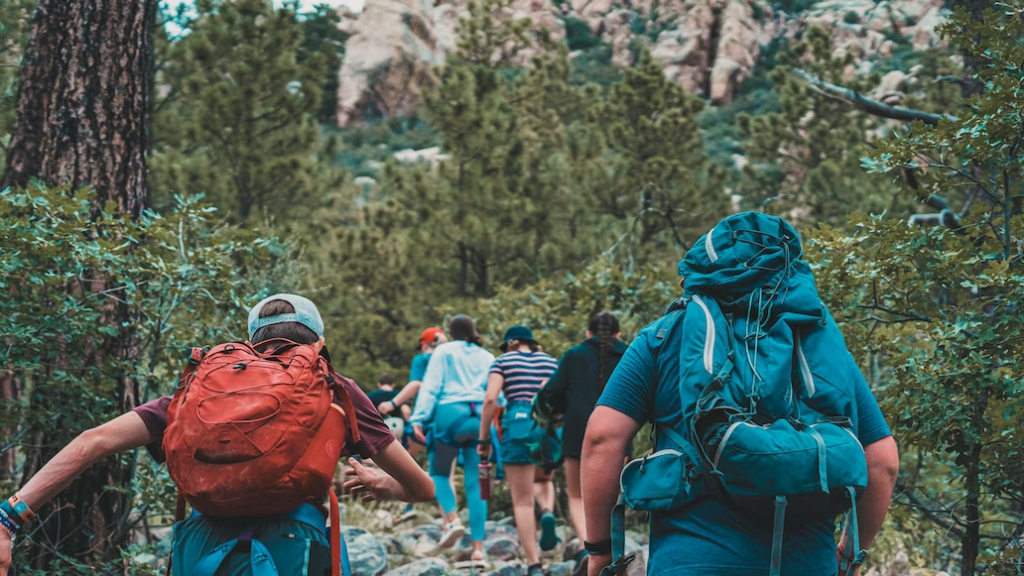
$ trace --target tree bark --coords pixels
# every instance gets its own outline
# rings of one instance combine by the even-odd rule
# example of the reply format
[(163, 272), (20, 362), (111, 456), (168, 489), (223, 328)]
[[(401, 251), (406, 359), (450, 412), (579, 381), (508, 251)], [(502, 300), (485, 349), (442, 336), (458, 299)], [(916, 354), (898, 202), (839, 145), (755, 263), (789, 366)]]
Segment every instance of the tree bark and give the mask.
[(146, 155), (149, 143), (148, 115), (152, 77), (152, 32), (156, 6), (156, 0), (39, 0), (31, 25), (21, 71), (16, 122), (7, 155), (5, 173), (0, 187), (23, 187), (36, 177), (51, 186), (94, 187), (99, 205), (114, 201), (119, 212), (137, 216), (146, 203)]
[[(67, 186), (71, 192), (89, 186), (96, 192), (94, 213), (111, 204), (115, 213), (138, 217), (147, 202), (146, 159), (150, 141), (149, 126), (153, 60), (152, 39), (157, 0), (39, 0), (31, 23), (20, 75), (16, 120), (6, 158), (6, 167), (0, 187), (23, 187), (36, 177), (48, 186)], [(125, 539), (132, 496), (128, 490), (135, 468), (119, 459), (110, 459), (91, 468), (50, 504), (39, 509), (40, 526), (32, 526), (30, 548), (22, 553), (27, 565), (46, 571), (57, 553), (82, 562), (105, 562), (116, 558)], [(99, 367), (139, 361), (138, 335), (127, 305), (113, 298), (104, 303), (101, 323), (117, 327), (117, 335), (101, 337), (86, 346), (87, 365)], [(55, 429), (40, 429), (33, 434), (35, 447), (26, 454), (23, 480), (32, 476), (59, 448)], [(61, 414), (61, 383), (41, 378), (33, 388), (32, 408), (41, 414)], [(135, 406), (138, 396), (138, 382), (115, 372), (110, 401), (115, 410), (126, 411)], [(85, 280), (67, 288), (70, 293), (86, 291), (98, 293), (112, 286), (102, 270), (94, 270)]]

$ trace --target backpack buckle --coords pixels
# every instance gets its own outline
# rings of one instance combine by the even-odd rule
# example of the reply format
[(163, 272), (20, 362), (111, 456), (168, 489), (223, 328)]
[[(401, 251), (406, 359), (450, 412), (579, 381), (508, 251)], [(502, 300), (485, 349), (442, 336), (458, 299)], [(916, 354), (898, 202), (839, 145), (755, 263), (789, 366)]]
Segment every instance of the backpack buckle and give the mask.
[(629, 564), (636, 559), (636, 553), (631, 553), (619, 557), (611, 564), (602, 569), (601, 576), (621, 576), (626, 574)]
[(188, 361), (192, 364), (198, 365), (204, 357), (205, 353), (204, 349), (200, 347), (195, 347), (191, 350)]

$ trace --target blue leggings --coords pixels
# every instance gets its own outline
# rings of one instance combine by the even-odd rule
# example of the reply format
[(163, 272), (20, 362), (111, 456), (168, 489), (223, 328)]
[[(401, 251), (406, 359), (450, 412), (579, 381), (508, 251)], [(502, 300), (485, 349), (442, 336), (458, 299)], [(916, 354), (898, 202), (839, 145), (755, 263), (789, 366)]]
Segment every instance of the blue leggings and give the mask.
[(452, 465), (457, 457), (461, 454), (464, 471), (464, 489), (469, 510), (470, 530), (473, 541), (484, 541), (487, 512), (487, 502), (480, 498), (480, 487), (477, 469), (480, 462), (476, 449), (476, 438), (479, 428), (479, 417), (472, 416), (475, 411), (470, 404), (440, 404), (435, 411), (433, 425), (434, 433), (429, 468), (435, 487), (436, 499), (446, 514), (457, 510), (457, 501), (450, 482)]

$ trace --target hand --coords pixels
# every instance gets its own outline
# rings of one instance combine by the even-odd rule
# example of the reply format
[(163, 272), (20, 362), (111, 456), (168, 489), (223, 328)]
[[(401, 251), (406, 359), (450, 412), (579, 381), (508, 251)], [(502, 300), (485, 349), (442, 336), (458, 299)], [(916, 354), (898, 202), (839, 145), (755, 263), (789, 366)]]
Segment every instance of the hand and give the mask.
[[(844, 552), (841, 546), (836, 550), (837, 565), (841, 567), (843, 559)], [(860, 566), (856, 566), (850, 576), (858, 576), (860, 572)], [(838, 576), (847, 576), (847, 572), (840, 568), (837, 572)]]
[(418, 424), (413, 424), (413, 433), (415, 438), (422, 444), (426, 444), (426, 438), (423, 429), (422, 425)]
[(394, 411), (395, 407), (394, 403), (391, 401), (385, 401), (378, 406), (378, 410), (381, 414), (385, 416), (389, 414)]
[(600, 576), (600, 574), (605, 567), (611, 564), (613, 560), (611, 553), (606, 554), (590, 554), (588, 558), (588, 576)]
[(10, 567), (12, 563), (12, 550), (13, 544), (11, 535), (6, 528), (0, 527), (0, 576), (7, 576)]
[(487, 461), (490, 456), (492, 448), (491, 441), (489, 438), (485, 439), (481, 438), (478, 443), (477, 448), (477, 452), (481, 459), (481, 461)]
[(344, 488), (354, 494), (361, 494), (363, 502), (370, 502), (376, 500), (387, 500), (393, 498), (391, 482), (391, 477), (365, 466), (354, 458), (349, 458), (349, 464), (353, 467), (345, 472), (345, 476), (355, 476), (343, 484)]

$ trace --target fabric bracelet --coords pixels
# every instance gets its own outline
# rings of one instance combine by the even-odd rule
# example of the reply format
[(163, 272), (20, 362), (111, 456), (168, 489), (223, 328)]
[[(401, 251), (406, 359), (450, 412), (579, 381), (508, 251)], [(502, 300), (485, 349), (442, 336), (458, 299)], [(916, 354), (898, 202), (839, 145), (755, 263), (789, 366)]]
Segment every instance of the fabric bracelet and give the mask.
[(612, 551), (612, 543), (611, 538), (596, 542), (584, 541), (584, 547), (587, 552), (591, 554), (598, 555), (610, 554)]
[(30, 509), (28, 505), (21, 497), (20, 493), (15, 493), (15, 495), (9, 498), (7, 501), (16, 516), (20, 519), (22, 524), (26, 524), (35, 518), (36, 514)]

